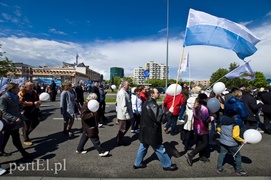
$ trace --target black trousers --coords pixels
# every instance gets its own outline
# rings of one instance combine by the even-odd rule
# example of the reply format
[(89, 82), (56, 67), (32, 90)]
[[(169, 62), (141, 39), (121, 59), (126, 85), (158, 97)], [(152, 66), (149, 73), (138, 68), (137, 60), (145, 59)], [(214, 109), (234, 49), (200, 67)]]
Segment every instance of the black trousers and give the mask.
[(96, 149), (99, 153), (103, 153), (104, 151), (104, 150), (101, 146), (101, 144), (99, 140), (99, 136), (98, 135), (95, 137), (89, 137), (86, 135), (87, 134), (83, 132), (82, 134), (78, 145), (77, 148), (78, 151), (83, 151), (84, 149), (84, 147), (88, 139), (90, 139), (92, 143)]
[(0, 146), (0, 151), (3, 152), (4, 152), (4, 150), (8, 141), (10, 136), (12, 137), (12, 141), (14, 145), (18, 150), (19, 151), (22, 153), (26, 152), (25, 151), (22, 145), (20, 138), (19, 129), (15, 129), (17, 130), (11, 130), (2, 132), (0, 133), (4, 133), (0, 135), (2, 136), (1, 140), (3, 142), (0, 142), (1, 143)]
[(194, 150), (190, 153), (193, 157), (197, 154), (199, 153), (199, 156), (202, 157), (206, 157), (207, 155), (208, 150), (207, 152), (207, 150), (209, 142), (209, 135), (207, 134), (203, 134), (205, 135), (197, 135), (196, 138), (196, 146)]
[(271, 132), (271, 123), (270, 125), (271, 119), (271, 114), (269, 113), (264, 113), (264, 124), (265, 130), (267, 130)]
[(117, 143), (121, 145), (122, 144), (124, 144), (124, 137), (129, 128), (130, 128), (131, 124), (131, 120), (119, 120), (119, 129), (117, 137)]

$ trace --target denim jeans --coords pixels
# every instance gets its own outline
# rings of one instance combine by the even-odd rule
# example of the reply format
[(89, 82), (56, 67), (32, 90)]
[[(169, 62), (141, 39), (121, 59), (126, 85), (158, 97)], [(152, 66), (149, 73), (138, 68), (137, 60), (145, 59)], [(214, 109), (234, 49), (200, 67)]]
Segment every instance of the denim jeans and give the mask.
[(178, 119), (182, 119), (185, 111), (186, 109), (186, 102), (182, 107), (181, 105), (180, 111), (178, 117)]
[(84, 133), (82, 133), (79, 143), (77, 147), (78, 152), (79, 151), (83, 151), (84, 149), (84, 147), (88, 139), (90, 139), (92, 143), (96, 149), (99, 153), (103, 153), (104, 151), (104, 150), (100, 145), (99, 136), (95, 137), (89, 137)]
[(177, 120), (178, 116), (174, 115), (167, 121), (165, 128), (166, 126), (167, 130), (171, 125), (171, 132), (170, 130), (171, 134), (173, 134), (177, 132)]
[[(225, 156), (227, 153), (231, 153), (233, 155), (236, 153), (239, 148), (239, 146), (235, 146), (231, 147), (221, 144), (220, 145), (220, 151), (217, 162), (217, 168), (219, 169), (223, 169), (223, 163)], [(241, 165), (241, 158), (240, 151), (236, 154), (235, 159), (235, 163), (236, 167), (235, 165), (236, 172), (238, 172), (242, 170)]]
[(214, 135), (216, 130), (216, 122), (211, 122), (211, 127), (209, 133), (209, 143), (210, 145), (214, 145), (217, 143), (212, 139), (214, 139)]
[[(152, 147), (157, 156), (161, 163), (164, 168), (170, 167), (172, 163), (171, 164), (171, 160), (166, 151), (163, 145), (162, 144), (154, 147)], [(143, 164), (143, 160), (146, 154), (149, 147), (149, 145), (141, 143), (140, 144), (137, 154), (134, 164), (135, 166), (139, 166)]]

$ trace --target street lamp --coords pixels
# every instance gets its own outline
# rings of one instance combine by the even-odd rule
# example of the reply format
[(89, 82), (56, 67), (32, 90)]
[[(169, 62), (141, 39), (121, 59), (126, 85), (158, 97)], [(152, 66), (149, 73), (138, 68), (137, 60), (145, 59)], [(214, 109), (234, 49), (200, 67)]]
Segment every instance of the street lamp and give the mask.
[(167, 38), (166, 53), (166, 75), (165, 88), (167, 88), (168, 84), (168, 35), (169, 27), (168, 29), (169, 23), (169, 0), (167, 0)]

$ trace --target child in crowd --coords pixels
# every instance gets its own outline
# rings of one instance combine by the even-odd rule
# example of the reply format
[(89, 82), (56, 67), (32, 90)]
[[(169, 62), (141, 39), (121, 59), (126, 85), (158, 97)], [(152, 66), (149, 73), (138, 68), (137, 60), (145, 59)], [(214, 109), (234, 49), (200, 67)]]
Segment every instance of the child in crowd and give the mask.
[(225, 114), (220, 117), (220, 123), (217, 129), (217, 130), (220, 134), (220, 140), (219, 138), (220, 144), (220, 151), (217, 162), (217, 167), (216, 172), (219, 173), (223, 172), (223, 163), (226, 153), (230, 153), (236, 156), (234, 157), (235, 161), (235, 171), (236, 175), (242, 176), (247, 174), (247, 172), (242, 169), (241, 164), (242, 160), (241, 159), (240, 151), (237, 153), (240, 144), (242, 143), (246, 144), (246, 141), (240, 137), (240, 128), (238, 124), (236, 122), (235, 117), (237, 113), (236, 110), (236, 105), (234, 104), (226, 104), (225, 108), (224, 113)]

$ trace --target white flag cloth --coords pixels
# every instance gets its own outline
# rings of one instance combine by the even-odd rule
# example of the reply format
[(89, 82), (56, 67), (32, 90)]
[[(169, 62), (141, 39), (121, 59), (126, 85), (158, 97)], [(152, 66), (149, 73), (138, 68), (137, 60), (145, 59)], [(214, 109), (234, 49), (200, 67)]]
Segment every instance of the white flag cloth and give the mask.
[(181, 66), (180, 73), (185, 72), (188, 66), (189, 56), (189, 52), (183, 59)]
[(233, 50), (241, 60), (255, 53), (258, 49), (254, 46), (260, 41), (255, 35), (253, 35), (251, 31), (244, 26), (231, 21), (227, 19), (217, 17), (203, 12), (190, 9), (187, 24), (184, 42), (184, 46), (197, 45), (203, 45), (214, 46), (232, 50)]
[(255, 74), (251, 68), (248, 62), (238, 67), (224, 76), (227, 78), (230, 79), (238, 78), (241, 78), (249, 80), (254, 80), (255, 78)]

